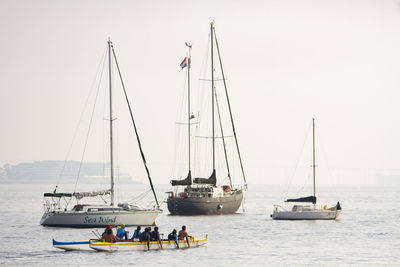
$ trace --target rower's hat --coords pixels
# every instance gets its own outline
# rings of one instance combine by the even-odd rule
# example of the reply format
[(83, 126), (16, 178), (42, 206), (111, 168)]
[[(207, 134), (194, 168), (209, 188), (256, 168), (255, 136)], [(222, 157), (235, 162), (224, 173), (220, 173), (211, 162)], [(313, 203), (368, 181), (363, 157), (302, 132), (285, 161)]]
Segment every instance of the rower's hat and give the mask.
[(108, 223), (107, 228), (112, 228), (110, 224), (109, 225)]

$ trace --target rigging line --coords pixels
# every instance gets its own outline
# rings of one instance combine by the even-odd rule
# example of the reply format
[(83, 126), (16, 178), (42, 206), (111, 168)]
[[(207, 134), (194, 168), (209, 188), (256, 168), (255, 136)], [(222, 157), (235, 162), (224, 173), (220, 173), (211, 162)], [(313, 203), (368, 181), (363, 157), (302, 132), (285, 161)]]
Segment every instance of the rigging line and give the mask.
[[(298, 189), (295, 195), (300, 195), (300, 192), (304, 192), (305, 186), (306, 185), (308, 185), (310, 181), (312, 177), (312, 168), (307, 168), (308, 172), (307, 176), (305, 176), (305, 179), (304, 177), (302, 184), (301, 182), (301, 186)], [(311, 187), (311, 193), (309, 194), (312, 194), (312, 189)], [(312, 182), (310, 183), (311, 185), (312, 183)]]
[(222, 60), (221, 57), (218, 43), (215, 31), (215, 29), (214, 28), (215, 41), (218, 54), (219, 61), (225, 90), (226, 100), (227, 98), (228, 107), (230, 115), (233, 133), (235, 138), (235, 141), (239, 159), (243, 177), (245, 184), (247, 184), (243, 165), (239, 148), (238, 139), (237, 141), (237, 136), (234, 123), (233, 117), (231, 109), (230, 101), (229, 100), (227, 88), (225, 76), (222, 64)]
[(120, 184), (121, 180), (120, 167), (120, 157), (119, 134), (119, 127), (120, 127), (117, 119), (118, 111), (118, 101), (116, 101), (117, 97), (117, 90), (113, 90), (113, 100), (114, 98), (113, 105), (113, 120), (115, 121), (113, 124), (113, 171), (113, 175), (116, 182), (114, 184), (114, 190), (117, 191), (116, 197), (118, 203), (121, 199), (121, 188)]
[(127, 203), (135, 202), (135, 201), (139, 199), (142, 199), (152, 190), (150, 189), (137, 196), (127, 201)]
[(227, 171), (227, 173), (229, 180), (231, 188), (233, 188), (232, 183), (230, 171), (228, 159), (227, 155), (226, 146), (223, 129), (222, 124), (220, 111), (219, 106), (219, 104), (216, 91), (214, 91), (215, 96), (215, 100), (217, 108), (217, 112), (220, 126), (221, 131), (221, 135), (223, 143), (224, 153), (226, 165)]
[[(205, 90), (205, 84), (202, 80), (197, 80), (197, 87), (198, 89), (192, 92), (193, 99), (196, 99), (197, 116), (199, 123), (195, 127), (194, 131), (193, 131), (195, 135), (199, 135), (203, 127), (203, 123), (201, 121), (204, 114), (199, 112), (201, 110), (205, 110), (204, 107), (206, 104), (204, 100), (206, 94), (209, 100), (208, 96), (209, 90)], [(201, 170), (209, 166), (201, 166), (204, 165), (200, 160), (203, 151), (202, 150), (203, 146), (200, 143), (200, 141), (195, 139), (193, 151), (194, 158), (193, 159), (193, 165), (194, 173), (201, 173)], [(207, 75), (208, 63), (209, 57), (208, 57), (210, 46), (210, 34), (208, 34), (208, 38), (206, 42), (206, 48), (204, 51), (203, 58), (200, 70), (200, 76), (204, 75), (205, 76)]]
[(85, 111), (89, 100), (93, 90), (95, 81), (96, 81), (96, 77), (98, 76), (102, 61), (103, 63), (103, 69), (104, 69), (106, 50), (106, 48), (103, 55), (103, 56), (98, 65), (94, 80), (93, 81), (91, 86), (89, 87), (91, 88), (85, 102), (84, 107), (82, 111), (72, 139), (72, 141), (64, 161), (62, 169), (57, 181), (55, 190), (57, 189), (58, 185), (63, 174), (65, 169), (67, 160), (72, 150), (73, 145), (78, 132), (79, 127), (83, 118), (84, 111)]
[(301, 156), (303, 153), (309, 132), (311, 127), (310, 126), (312, 125), (309, 125), (308, 130), (307, 128), (306, 134), (303, 140), (303, 144), (302, 145), (299, 156), (298, 155), (296, 163), (295, 168), (292, 175), (287, 183), (289, 185), (284, 195), (285, 197), (286, 198), (289, 192), (289, 188), (296, 173), (298, 168)]
[[(209, 90), (205, 90), (205, 84), (202, 80), (197, 80), (197, 86), (198, 90), (196, 90), (196, 94), (193, 98), (197, 100), (196, 102), (197, 110), (197, 118), (200, 119), (200, 110), (209, 110), (204, 108), (208, 102), (204, 100), (209, 98)], [(209, 58), (208, 56), (210, 48), (210, 32), (206, 41), (206, 48), (204, 51), (203, 58), (200, 70), (200, 76), (206, 76), (208, 68), (209, 62)], [(196, 158), (201, 158), (202, 150), (202, 146), (198, 139), (194, 143), (194, 154)], [(203, 163), (199, 162), (199, 160), (193, 160), (194, 164), (194, 169), (196, 173), (201, 173), (200, 169), (202, 169), (209, 166), (203, 166), (202, 168)], [(199, 135), (204, 127), (202, 121), (200, 124), (196, 125), (194, 133), (195, 135)], [(207, 118), (202, 112), (201, 117)], [(207, 128), (207, 133), (209, 132)]]
[(140, 140), (136, 126), (133, 115), (131, 107), (129, 102), (124, 83), (122, 77), (117, 59), (115, 53), (114, 48), (112, 45), (112, 50), (114, 58), (117, 68), (121, 82), (122, 86), (125, 96), (130, 113), (131, 118), (132, 122), (135, 132), (141, 154), (145, 169), (146, 170), (150, 185), (153, 192), (153, 194), (157, 204), (157, 208), (159, 205), (157, 198), (152, 181), (145, 157), (144, 153), (143, 152)]
[(213, 158), (213, 172), (215, 172), (215, 126), (214, 119), (215, 121), (214, 108), (214, 94), (215, 90), (214, 77), (215, 72), (214, 71), (214, 52), (213, 43), (214, 31), (213, 33), (214, 28), (214, 24), (215, 23), (211, 22), (211, 78), (212, 82), (211, 82), (212, 102), (212, 115), (211, 113), (212, 119), (212, 135), (213, 137), (212, 142), (213, 154), (212, 152)]
[(100, 85), (104, 71), (103, 72), (105, 63), (104, 65), (103, 63), (103, 69), (99, 80), (99, 84), (97, 90), (91, 116), (87, 133), (84, 147), (80, 163), (76, 180), (74, 188), (74, 192), (75, 194), (76, 190), (80, 174), (83, 161), (89, 137), (93, 119), (99, 93)]
[[(183, 131), (182, 127), (176, 125), (175, 129), (174, 158), (174, 164), (172, 164), (172, 171), (171, 175), (172, 179), (176, 179), (178, 175), (178, 171), (177, 169), (182, 169), (180, 165), (179, 168), (178, 168), (178, 164), (181, 165), (180, 163), (181, 161), (181, 157), (178, 158), (178, 152), (184, 151), (183, 147), (185, 146), (179, 141), (184, 138), (183, 137)], [(184, 103), (186, 90), (185, 89), (187, 81), (188, 76), (186, 71), (184, 80), (182, 93), (179, 95), (181, 96), (180, 101), (180, 107), (177, 112), (176, 116), (176, 120), (179, 121), (183, 121), (181, 117), (187, 117), (181, 114), (185, 114), (184, 110), (185, 102)]]
[(330, 181), (334, 181), (334, 178), (332, 174), (333, 168), (331, 167), (330, 166), (327, 155), (326, 150), (325, 148), (323, 139), (321, 134), (320, 134), (318, 139), (319, 141), (319, 146), (323, 152), (319, 154), (323, 154), (323, 157), (326, 163), (326, 166), (328, 174), (330, 177), (331, 178)]
[[(103, 122), (102, 125), (103, 130), (102, 131), (102, 150), (103, 154), (102, 156), (103, 178), (103, 182), (105, 186), (105, 190), (107, 187), (107, 181), (108, 177), (106, 172), (107, 166), (106, 160), (107, 150), (109, 147), (109, 143), (108, 137), (106, 141), (106, 134), (105, 136), (106, 130), (106, 128), (105, 123), (106, 119), (103, 119), (102, 122)], [(103, 118), (107, 118), (106, 117), (106, 111), (107, 107), (106, 103), (107, 97), (107, 85), (106, 85), (104, 90), (103, 105)]]

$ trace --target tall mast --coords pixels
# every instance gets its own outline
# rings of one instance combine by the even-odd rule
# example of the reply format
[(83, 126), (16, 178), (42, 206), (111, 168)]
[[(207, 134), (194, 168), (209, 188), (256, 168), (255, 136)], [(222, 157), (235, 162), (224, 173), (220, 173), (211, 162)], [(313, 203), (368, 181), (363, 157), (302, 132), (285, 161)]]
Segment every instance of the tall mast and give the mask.
[(315, 184), (316, 172), (315, 174), (316, 169), (314, 168), (316, 168), (315, 161), (315, 122), (314, 118), (312, 118), (313, 130), (313, 195), (315, 198), (316, 194), (315, 188)]
[(188, 119), (188, 164), (189, 176), (191, 172), (191, 129), (190, 121), (191, 119), (190, 110), (191, 112), (190, 105), (191, 100), (190, 95), (190, 77), (191, 59), (191, 53), (192, 45), (190, 44), (185, 44), (187, 45), (189, 49), (188, 62), (187, 75), (188, 73), (188, 115), (187, 113)]
[(212, 141), (213, 161), (213, 173), (215, 170), (215, 134), (214, 115), (214, 89), (215, 91), (214, 84), (214, 62), (213, 49), (214, 29), (214, 22), (210, 22), (211, 32), (211, 70), (212, 90), (212, 94), (211, 92), (212, 98)]
[(113, 159), (113, 121), (112, 114), (113, 116), (112, 109), (112, 79), (111, 58), (111, 49), (112, 43), (109, 38), (108, 43), (108, 49), (109, 69), (109, 97), (110, 111), (109, 115), (110, 127), (110, 167), (111, 187), (111, 206), (115, 205), (114, 204), (114, 180)]

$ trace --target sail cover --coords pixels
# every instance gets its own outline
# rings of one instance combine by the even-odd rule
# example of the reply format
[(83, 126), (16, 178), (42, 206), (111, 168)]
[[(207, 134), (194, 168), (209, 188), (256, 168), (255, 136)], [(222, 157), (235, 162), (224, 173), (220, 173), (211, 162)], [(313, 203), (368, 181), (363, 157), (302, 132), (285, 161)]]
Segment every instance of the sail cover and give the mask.
[(171, 180), (171, 182), (172, 186), (187, 185), (191, 185), (192, 183), (191, 171), (189, 171), (187, 178), (186, 178), (182, 180)]
[(73, 193), (73, 196), (77, 199), (79, 200), (85, 197), (93, 197), (103, 195), (111, 194), (111, 189), (107, 189), (109, 190), (103, 190), (87, 192), (77, 192)]
[(316, 197), (314, 196), (307, 196), (309, 197), (305, 197), (293, 199), (288, 199), (284, 202), (310, 202), (314, 204), (316, 203)]
[(72, 197), (72, 194), (70, 193), (44, 193), (44, 197), (60, 197), (58, 198), (65, 197)]
[(216, 176), (215, 169), (212, 174), (209, 178), (196, 178), (194, 179), (194, 183), (201, 184), (208, 184), (216, 186)]

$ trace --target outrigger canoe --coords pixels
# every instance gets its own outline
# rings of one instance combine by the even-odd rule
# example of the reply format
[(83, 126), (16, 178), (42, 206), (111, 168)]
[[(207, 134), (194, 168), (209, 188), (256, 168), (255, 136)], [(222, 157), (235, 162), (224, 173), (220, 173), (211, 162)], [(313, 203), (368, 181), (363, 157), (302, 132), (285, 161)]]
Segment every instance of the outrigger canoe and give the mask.
[[(90, 240), (89, 243), (89, 247), (97, 251), (104, 251), (108, 252), (119, 251), (126, 251), (137, 250), (141, 251), (146, 250), (172, 249), (176, 249), (178, 248), (174, 240), (161, 240), (161, 246), (159, 241), (153, 241), (149, 242), (149, 249), (146, 242), (142, 242), (138, 241), (134, 242), (120, 242), (114, 243), (102, 242), (98, 242)], [(193, 237), (189, 237), (190, 248), (197, 247), (205, 245), (207, 241), (208, 236), (207, 234), (204, 238), (200, 239), (196, 239)], [(187, 240), (178, 240), (179, 248), (188, 248)]]

